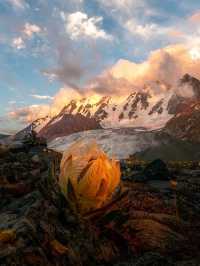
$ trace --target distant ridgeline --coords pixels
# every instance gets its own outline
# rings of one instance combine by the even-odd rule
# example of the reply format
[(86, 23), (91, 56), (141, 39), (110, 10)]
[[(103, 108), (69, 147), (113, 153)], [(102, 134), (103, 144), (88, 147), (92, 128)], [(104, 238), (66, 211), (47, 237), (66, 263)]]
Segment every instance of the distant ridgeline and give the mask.
[(0, 133), (0, 139), (3, 139), (9, 137), (9, 135)]

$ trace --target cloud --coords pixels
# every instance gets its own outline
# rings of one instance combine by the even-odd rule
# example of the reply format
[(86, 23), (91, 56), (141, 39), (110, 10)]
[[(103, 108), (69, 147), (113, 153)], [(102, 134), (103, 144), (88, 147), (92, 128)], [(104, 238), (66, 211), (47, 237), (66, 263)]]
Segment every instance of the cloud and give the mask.
[(79, 50), (74, 49), (69, 40), (60, 40), (60, 44), (59, 45), (56, 49), (57, 53), (57, 66), (51, 69), (45, 69), (41, 72), (46, 76), (47, 76), (50, 81), (51, 82), (55, 80), (59, 80), (60, 81), (65, 85), (75, 88), (76, 88), (78, 91), (79, 87), (78, 85), (82, 77), (87, 75), (87, 71), (88, 73), (90, 68), (88, 63), (84, 58), (85, 55), (82, 55)]
[(11, 100), (7, 103), (10, 105), (12, 105), (16, 104), (16, 101), (15, 100)]
[(123, 28), (125, 23), (129, 20), (134, 18), (135, 20), (140, 21), (140, 23), (148, 20), (148, 17), (159, 15), (157, 11), (149, 1), (145, 0), (97, 0), (97, 1), (99, 5), (104, 11), (107, 15), (108, 16), (115, 20), (117, 24), (122, 26)]
[(24, 26), (24, 28), (22, 32), (29, 38), (30, 38), (35, 34), (37, 34), (41, 32), (42, 31), (40, 27), (34, 24), (26, 23)]
[(57, 75), (53, 73), (52, 72), (51, 74), (52, 70), (44, 70), (43, 69), (42, 74), (47, 77), (50, 83), (54, 82), (57, 78)]
[(8, 114), (10, 119), (15, 120), (17, 120), (22, 123), (29, 123), (35, 120), (40, 117), (45, 117), (48, 113), (49, 115), (50, 110), (50, 106), (48, 105), (33, 105), (24, 107), (20, 108), (17, 108)]
[(2, 115), (4, 116), (0, 116), (0, 133), (5, 134), (11, 135), (14, 134), (21, 129), (21, 124), (20, 126), (17, 120), (17, 122), (10, 119), (11, 118), (7, 115)]
[(70, 100), (80, 98), (84, 95), (71, 88), (66, 88), (66, 87), (60, 89), (53, 98), (51, 103), (49, 104), (44, 104), (27, 106), (19, 108), (15, 108), (8, 114), (10, 119), (14, 120), (18, 120), (20, 122), (25, 123), (29, 123), (37, 119), (38, 118), (44, 117), (48, 115), (52, 117), (60, 112), (64, 105), (68, 103)]
[(21, 10), (26, 8), (28, 5), (25, 0), (7, 0), (7, 2), (13, 6), (13, 7), (17, 9), (21, 9)]
[(195, 60), (199, 60), (200, 58), (200, 47), (193, 47), (189, 52), (192, 59)]
[(146, 5), (144, 0), (109, 0), (110, 1), (104, 0), (98, 0), (99, 4), (103, 6), (107, 9), (107, 8), (109, 9), (108, 12), (112, 11), (111, 10), (117, 13), (119, 12), (125, 15), (130, 13), (138, 8), (144, 7)]
[(83, 94), (80, 92), (72, 88), (68, 87), (64, 87), (59, 90), (54, 97), (54, 98), (50, 106), (50, 113), (52, 117), (54, 115), (61, 111), (62, 108), (68, 103), (73, 99), (79, 99), (83, 97)]
[(185, 35), (184, 32), (180, 31), (181, 30), (172, 29), (168, 31), (168, 35), (172, 38), (177, 38), (175, 39), (180, 38), (184, 38)]
[(46, 95), (45, 95), (31, 94), (30, 96), (36, 99), (43, 100), (51, 100), (54, 98), (52, 96)]
[(136, 63), (128, 61), (121, 60), (110, 70), (114, 77), (123, 77), (134, 83), (139, 84), (144, 83), (144, 81), (159, 80), (174, 84), (179, 78), (187, 72), (195, 75), (198, 71), (200, 73), (198, 67), (191, 57), (189, 53), (190, 50), (184, 45), (180, 44), (176, 44), (178, 45), (173, 45), (165, 47), (166, 48), (156, 50), (152, 52), (147, 60), (141, 63)]
[(42, 32), (42, 29), (38, 26), (35, 24), (25, 23), (25, 24), (21, 32), (21, 36), (17, 37), (12, 39), (11, 46), (16, 49), (19, 50), (24, 49), (26, 47), (26, 43), (27, 39), (29, 39), (33, 38), (33, 36), (38, 34)]
[(145, 25), (139, 24), (133, 19), (129, 19), (125, 24), (125, 28), (132, 34), (135, 34), (140, 36), (141, 37), (145, 39), (151, 38), (153, 35), (160, 34), (164, 34), (165, 31), (160, 27), (157, 25), (153, 23), (149, 24), (143, 24)]
[[(75, 88), (78, 90), (78, 86), (76, 85), (81, 78), (84, 74), (85, 70), (86, 71), (79, 61), (79, 59), (75, 57), (73, 59), (73, 54), (66, 58), (67, 57), (64, 57), (59, 59), (60, 65), (56, 68), (47, 70), (43, 70), (42, 73), (47, 76), (48, 76), (49, 80), (52, 81), (56, 79), (59, 80), (65, 84)], [(71, 58), (71, 62), (70, 60)]]
[(177, 44), (175, 45), (171, 45), (164, 48), (153, 51), (148, 58), (144, 61), (140, 63), (132, 62), (128, 60), (119, 60), (114, 66), (107, 70), (100, 76), (91, 81), (90, 89), (100, 94), (120, 95), (124, 95), (130, 92), (131, 90), (139, 88), (142, 89), (144, 85), (157, 80), (161, 81), (176, 87), (178, 81), (186, 72), (200, 79), (200, 50), (194, 61), (194, 55), (192, 56), (191, 52), (194, 49), (182, 44)]
[(189, 16), (189, 19), (191, 22), (199, 23), (200, 21), (200, 11), (195, 12), (190, 18)]
[[(186, 72), (193, 76), (200, 79), (200, 58), (194, 59), (191, 55), (192, 48), (182, 44), (177, 44), (175, 45), (171, 45), (164, 48), (153, 51), (147, 59), (140, 63), (137, 63), (122, 59), (120, 60), (110, 68), (105, 70), (102, 74), (91, 80), (82, 89), (78, 88), (78, 89), (67, 86), (59, 90), (59, 91), (54, 97), (52, 101), (49, 105), (39, 105), (18, 109), (11, 113), (11, 117), (17, 118), (29, 122), (39, 117), (45, 116), (49, 114), (52, 116), (56, 115), (70, 100), (89, 96), (96, 97), (100, 97), (103, 95), (109, 95), (116, 98), (126, 96), (133, 91), (138, 90), (143, 90), (144, 86), (149, 84), (152, 82), (160, 81), (172, 86), (175, 90), (177, 87), (177, 82)], [(188, 89), (184, 87), (185, 96)], [(154, 91), (155, 94), (160, 91)], [(165, 86), (162, 90), (166, 90)]]
[(88, 17), (87, 13), (78, 12), (80, 11), (66, 15), (65, 13), (61, 12), (61, 16), (65, 22), (66, 24), (65, 29), (66, 27), (66, 31), (69, 35), (72, 40), (75, 40), (82, 37), (88, 37), (93, 39), (97, 39), (102, 38), (100, 39), (110, 40), (112, 39), (111, 35), (107, 34), (104, 30), (99, 27), (99, 24), (103, 21), (103, 17)]
[(114, 77), (110, 71), (106, 71), (106, 72), (91, 80), (86, 89), (86, 91), (90, 92), (90, 94), (97, 94), (104, 95), (117, 96), (117, 97), (128, 93), (135, 88), (134, 87), (134, 86), (130, 81), (123, 77)]
[(14, 38), (12, 41), (11, 46), (16, 49), (19, 50), (24, 49), (26, 47), (25, 44), (24, 40), (20, 37), (16, 37), (18, 38)]

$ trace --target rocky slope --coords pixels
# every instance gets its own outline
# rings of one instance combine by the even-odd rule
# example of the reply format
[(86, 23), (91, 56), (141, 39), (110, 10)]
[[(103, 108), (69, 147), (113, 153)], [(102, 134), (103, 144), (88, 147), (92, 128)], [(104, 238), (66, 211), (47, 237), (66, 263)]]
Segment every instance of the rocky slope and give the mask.
[[(123, 181), (123, 189), (116, 199), (109, 205), (102, 209), (88, 214), (82, 218), (71, 210), (67, 202), (60, 192), (57, 182), (59, 170), (60, 155), (47, 149), (43, 146), (32, 143), (19, 146), (1, 147), (0, 152), (0, 265), (38, 265), (42, 266), (65, 265), (79, 266), (84, 265), (97, 265), (101, 266), (112, 265), (118, 266), (123, 265), (158, 265), (173, 266), (190, 265), (197, 266), (200, 262), (199, 254), (200, 232), (199, 222), (200, 216), (200, 197), (199, 191), (200, 170), (198, 164), (166, 165), (160, 160), (146, 166), (144, 162), (138, 162), (129, 160), (121, 162)], [(172, 177), (178, 181), (172, 187), (168, 181)]]
[(188, 86), (193, 89), (192, 90), (192, 96), (186, 100), (187, 99), (180, 98), (179, 101), (178, 108), (177, 108), (175, 116), (170, 119), (166, 124), (164, 130), (166, 132), (178, 139), (180, 140), (184, 140), (189, 141), (195, 143), (200, 143), (200, 87), (200, 81), (197, 79), (188, 75), (186, 75), (181, 79), (180, 83), (183, 88), (187, 85)]
[(200, 101), (198, 102), (194, 102), (185, 107), (183, 111), (182, 112), (178, 112), (178, 114), (168, 121), (165, 127), (164, 131), (169, 133), (171, 135), (178, 139), (194, 142), (196, 142), (200, 143)]
[(180, 88), (186, 86), (190, 86), (190, 87), (192, 90), (192, 97), (195, 99), (200, 99), (200, 82), (197, 78), (193, 77), (188, 74), (185, 74), (180, 81)]
[(15, 141), (22, 140), (32, 131), (35, 131), (37, 134), (44, 126), (45, 128), (45, 125), (52, 119), (48, 116), (42, 118), (40, 118), (34, 121), (29, 125), (27, 127), (20, 131), (16, 134), (13, 136), (11, 136), (11, 139)]
[(46, 139), (50, 141), (56, 138), (69, 135), (73, 133), (78, 132), (96, 129), (101, 129), (101, 127), (99, 123), (93, 118), (89, 118), (84, 116), (80, 114), (73, 115), (71, 114), (65, 114), (62, 116), (57, 116), (50, 120), (50, 122), (45, 125), (38, 133), (38, 136)]

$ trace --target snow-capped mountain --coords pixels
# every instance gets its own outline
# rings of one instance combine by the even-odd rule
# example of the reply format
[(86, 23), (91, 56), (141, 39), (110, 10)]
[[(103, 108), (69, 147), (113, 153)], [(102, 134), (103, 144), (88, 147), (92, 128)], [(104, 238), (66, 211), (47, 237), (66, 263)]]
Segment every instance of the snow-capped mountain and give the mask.
[(119, 98), (107, 96), (99, 97), (94, 96), (80, 99), (76, 99), (69, 101), (55, 117), (51, 118), (47, 116), (32, 123), (31, 128), (33, 129), (41, 136), (51, 140), (54, 138), (71, 134), (75, 132), (94, 129), (105, 128), (138, 127), (151, 130), (154, 129), (163, 128), (170, 119), (185, 110), (187, 106), (199, 100), (200, 100), (200, 81), (186, 73), (175, 88), (168, 84), (158, 81), (152, 82), (140, 89), (133, 89), (132, 93)]
[(13, 136), (10, 137), (14, 140), (19, 140), (24, 139), (24, 137), (32, 131), (32, 130), (36, 132), (37, 133), (39, 133), (42, 128), (51, 120), (50, 116), (46, 116), (42, 118), (39, 118), (31, 123), (31, 124), (27, 126), (27, 127), (20, 131), (16, 134)]
[[(73, 115), (80, 114), (88, 118), (93, 118), (100, 122), (102, 126), (106, 128), (111, 127), (137, 127), (137, 126), (153, 128), (160, 127), (168, 121), (171, 116), (168, 112), (167, 108), (168, 102), (172, 95), (172, 91), (166, 91), (158, 95), (153, 94), (150, 89), (152, 89), (147, 87), (142, 90), (137, 92), (133, 91), (130, 95), (124, 97), (119, 100), (108, 96), (104, 96), (95, 102), (93, 98), (84, 98), (80, 100), (73, 100), (68, 103), (56, 117), (52, 119), (51, 123), (55, 123), (55, 121), (59, 121), (65, 114), (69, 114)], [(159, 124), (158, 122), (159, 117)]]
[[(66, 115), (70, 115), (76, 117), (76, 115), (81, 115), (88, 119), (95, 119), (104, 128), (136, 127), (142, 127), (150, 129), (161, 128), (173, 115), (168, 113), (168, 103), (172, 95), (172, 91), (168, 89), (166, 85), (157, 82), (157, 83), (147, 86), (140, 91), (134, 91), (129, 95), (120, 98), (120, 99), (107, 96), (95, 99), (92, 97), (72, 100), (65, 106), (63, 108), (59, 114), (48, 121), (42, 129), (41, 124), (36, 129), (36, 131), (44, 136), (44, 128), (57, 128), (66, 123), (65, 119)], [(152, 93), (152, 86), (162, 86), (162, 94)]]

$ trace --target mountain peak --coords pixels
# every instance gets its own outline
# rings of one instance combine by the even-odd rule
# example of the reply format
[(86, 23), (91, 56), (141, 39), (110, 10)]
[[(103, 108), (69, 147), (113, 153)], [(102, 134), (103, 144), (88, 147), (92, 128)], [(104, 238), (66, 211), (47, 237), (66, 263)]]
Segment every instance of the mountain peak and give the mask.
[(180, 82), (181, 80), (181, 83), (189, 83), (196, 82), (200, 83), (200, 81), (196, 78), (187, 73), (181, 78)]
[[(180, 86), (184, 86), (182, 87), (189, 85), (191, 87), (193, 95), (193, 98), (198, 99), (200, 99), (200, 80), (194, 77), (187, 73), (187, 74), (184, 75), (180, 81)], [(188, 88), (187, 90), (189, 91)]]

